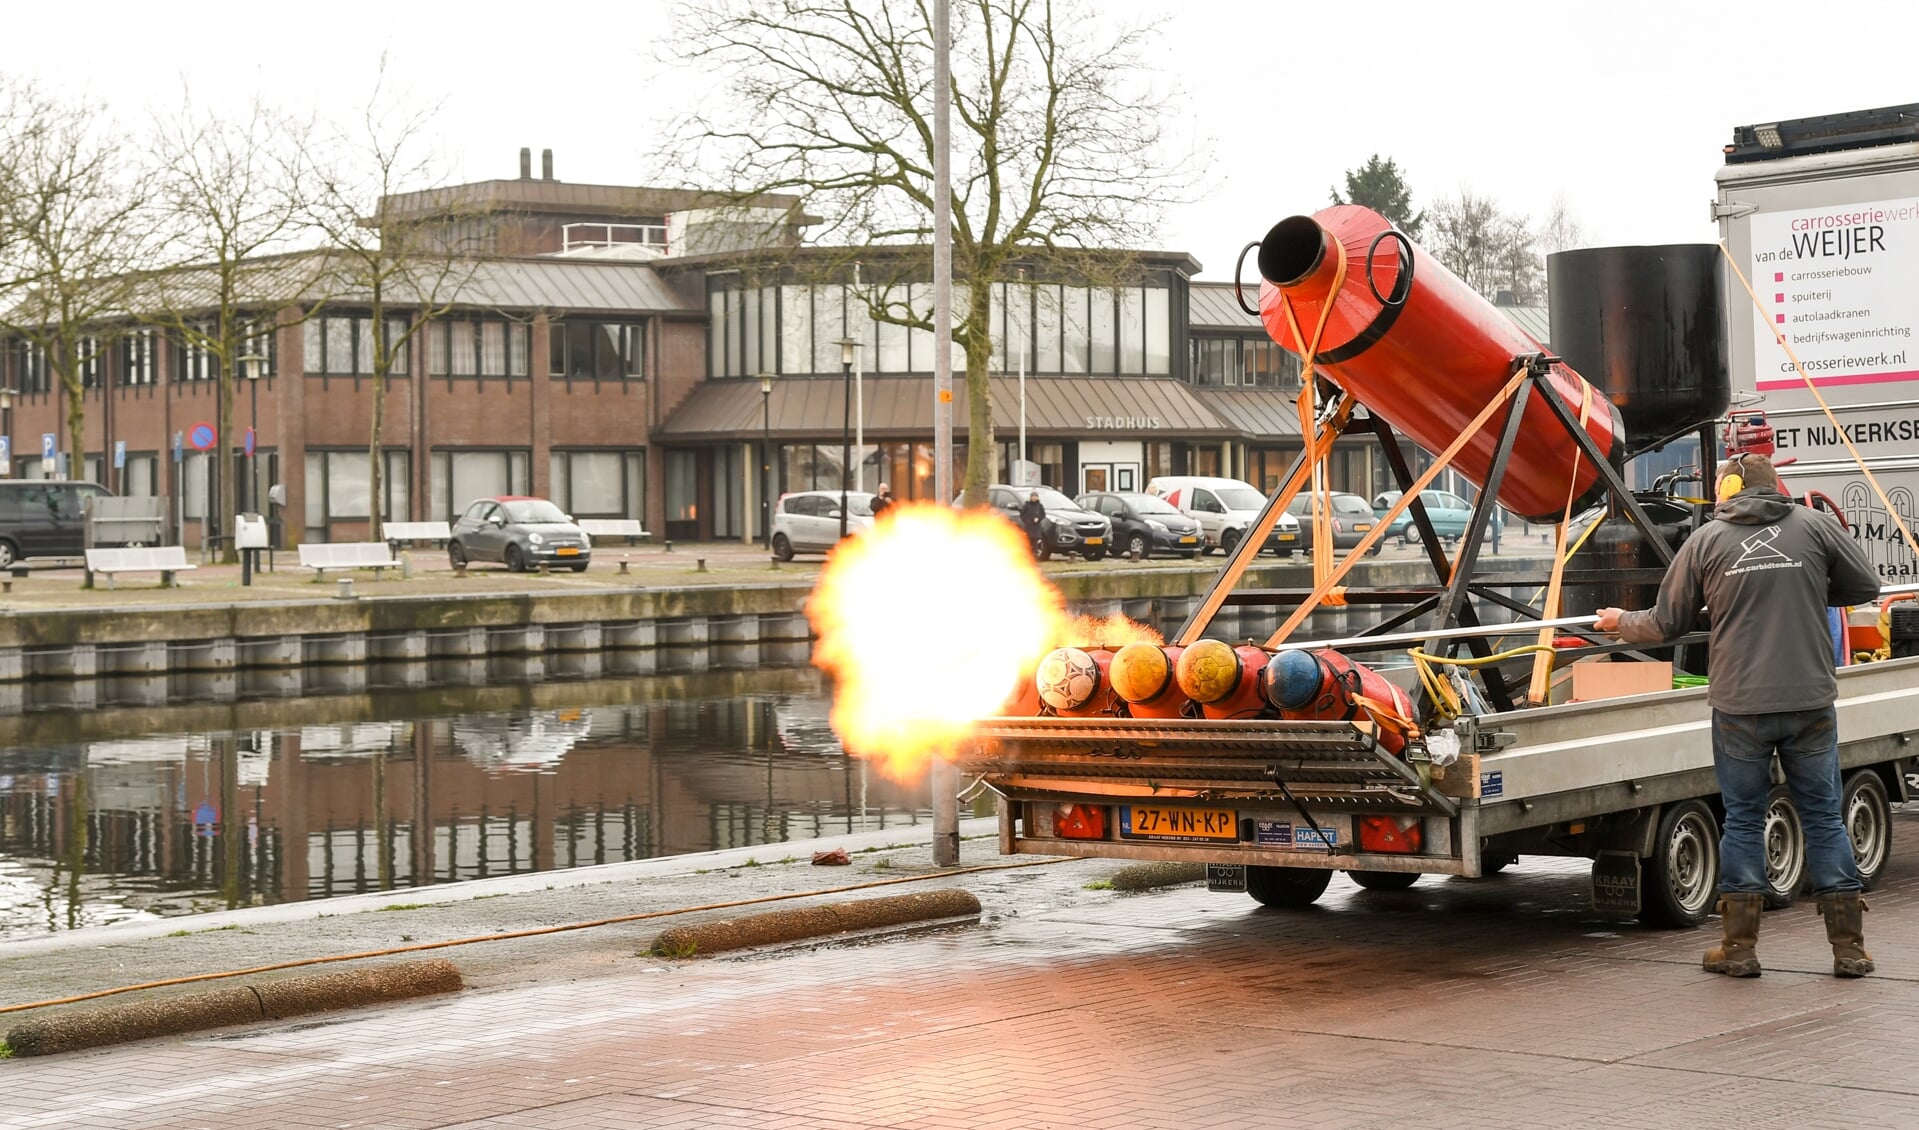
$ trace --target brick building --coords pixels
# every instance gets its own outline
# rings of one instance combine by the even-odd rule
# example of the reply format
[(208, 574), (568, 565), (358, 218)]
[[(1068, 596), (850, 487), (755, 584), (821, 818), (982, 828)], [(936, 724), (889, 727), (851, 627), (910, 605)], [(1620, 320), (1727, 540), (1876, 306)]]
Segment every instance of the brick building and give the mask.
[[(451, 310), (418, 332), (392, 378), (383, 415), (384, 513), (390, 520), (453, 519), (471, 498), (500, 492), (545, 495), (578, 517), (633, 517), (671, 538), (758, 539), (764, 530), (760, 467), (770, 468), (770, 492), (839, 486), (846, 396), (856, 396), (861, 443), (851, 455), (849, 480), (869, 490), (887, 480), (901, 497), (928, 497), (932, 486), (932, 334), (873, 321), (849, 294), (856, 255), (876, 270), (916, 249), (854, 251), (801, 245), (805, 216), (792, 196), (721, 211), (695, 193), (553, 181), (549, 156), (538, 179), (524, 150), (520, 176), (388, 198), (383, 217), (443, 217), (446, 238), (483, 253), (460, 283)], [(1023, 371), (1028, 456), (1061, 489), (1140, 489), (1156, 473), (1228, 474), (1269, 485), (1298, 450), (1298, 360), (1275, 346), (1225, 286), (1191, 281), (1200, 264), (1182, 253), (1137, 252), (1124, 280), (1039, 270), (992, 288), (998, 476), (1009, 476), (1017, 445)], [(278, 322), (251, 350), (266, 359), (236, 383), (235, 431), (222, 446), (244, 510), (283, 484), (282, 542), (370, 538), (371, 317), (349, 293), (304, 318), (299, 304), (259, 315)], [(121, 493), (170, 496), (186, 518), (183, 541), (196, 544), (209, 497), (218, 498), (213, 454), (173, 448), (219, 414), (211, 360), (147, 325), (101, 326), (102, 354), (85, 372), (85, 463), (62, 451), (54, 472), (94, 479)], [(0, 383), (14, 392), (2, 425), (14, 444), (13, 475), (41, 475), (40, 436), (66, 447), (64, 396), (44, 357), (17, 340), (0, 349)], [(1334, 468), (1336, 485), (1368, 494), (1384, 485), (1371, 455), (1358, 451)], [(899, 295), (927, 305), (930, 282), (892, 264)], [(858, 340), (856, 383), (840, 364), (840, 339)], [(955, 403), (955, 452), (964, 465), (964, 387)], [(257, 420), (255, 457), (242, 454), (244, 431)]]

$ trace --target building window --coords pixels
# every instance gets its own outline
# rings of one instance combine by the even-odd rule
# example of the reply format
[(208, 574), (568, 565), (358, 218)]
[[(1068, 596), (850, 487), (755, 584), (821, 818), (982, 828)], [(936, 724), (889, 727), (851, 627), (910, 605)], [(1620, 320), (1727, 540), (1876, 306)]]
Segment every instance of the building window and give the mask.
[[(329, 521), (369, 519), (370, 471), (367, 449), (308, 451), (305, 458), (305, 525), (310, 539), (323, 540)], [(410, 452), (404, 448), (385, 449), (382, 486), (384, 519), (405, 520), (410, 514)]]
[(23, 394), (44, 394), (51, 390), (51, 378), (45, 349), (42, 345), (22, 338), (12, 340), (9, 351), (12, 368), (13, 386)]
[(643, 449), (628, 451), (554, 451), (550, 459), (549, 498), (563, 510), (578, 517), (643, 519), (645, 458)]
[(605, 323), (570, 320), (552, 322), (549, 333), (549, 374), (555, 378), (605, 380), (635, 379), (644, 377), (645, 345), (644, 325), (635, 323)]
[(107, 367), (105, 354), (100, 338), (92, 336), (78, 338), (76, 345), (78, 356), (77, 369), (81, 379), (81, 387), (88, 389), (103, 387)]
[[(304, 327), (304, 370), (309, 375), (375, 375), (376, 355), (372, 317), (362, 315), (340, 315), (311, 318)], [(397, 344), (403, 340), (408, 324), (404, 318), (389, 318), (386, 322), (385, 348), (391, 357), (390, 376), (406, 376), (409, 371), (407, 348)]]
[(442, 319), (425, 328), (428, 344), (429, 375), (457, 377), (525, 377), (529, 374), (530, 332), (526, 323), (504, 319)]
[[(220, 364), (217, 349), (212, 347), (218, 338), (218, 327), (209, 323), (195, 326), (191, 333), (175, 334), (172, 346), (171, 380), (175, 382), (215, 381), (219, 378)], [(260, 377), (269, 378), (277, 373), (277, 327), (269, 321), (243, 326), (235, 343), (238, 350), (232, 357), (235, 379), (246, 379), (240, 357), (257, 356), (267, 358)]]
[(120, 384), (137, 386), (154, 384), (156, 378), (155, 355), (155, 333), (151, 329), (127, 332), (120, 340)]
[(526, 450), (496, 450), (437, 450), (430, 455), (430, 489), (428, 520), (455, 520), (475, 499), (530, 493), (529, 454)]

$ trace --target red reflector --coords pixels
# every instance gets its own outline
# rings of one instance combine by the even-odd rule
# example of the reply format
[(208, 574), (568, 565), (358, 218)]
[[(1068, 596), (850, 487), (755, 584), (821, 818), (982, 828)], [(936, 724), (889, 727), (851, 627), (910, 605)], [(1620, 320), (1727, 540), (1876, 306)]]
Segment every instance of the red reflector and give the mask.
[(1417, 817), (1403, 819), (1389, 816), (1364, 816), (1359, 819), (1359, 845), (1362, 851), (1388, 853), (1416, 853), (1420, 851), (1423, 839), (1421, 823)]
[(1106, 839), (1106, 809), (1102, 806), (1074, 805), (1060, 805), (1055, 807), (1054, 824), (1054, 835), (1060, 838), (1089, 839)]
[(1562, 648), (1574, 648), (1587, 646), (1592, 642), (1583, 638), (1574, 636), (1556, 636), (1552, 642), (1552, 646), (1557, 649)]

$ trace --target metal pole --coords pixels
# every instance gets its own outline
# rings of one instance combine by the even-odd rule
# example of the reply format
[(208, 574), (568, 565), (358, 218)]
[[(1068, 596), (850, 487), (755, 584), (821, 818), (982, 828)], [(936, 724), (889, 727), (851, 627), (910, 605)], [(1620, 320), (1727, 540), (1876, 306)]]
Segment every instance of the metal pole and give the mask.
[[(951, 341), (952, 277), (950, 155), (950, 0), (934, 0), (934, 207), (935, 435), (935, 494), (942, 506), (952, 497), (952, 374)], [(933, 859), (936, 866), (954, 866), (959, 860), (957, 773), (950, 761), (936, 756), (930, 776), (934, 805)], [(986, 437), (969, 435), (969, 443), (983, 443)]]
[(850, 460), (851, 390), (852, 359), (849, 355), (843, 362), (843, 414), (841, 484), (839, 514), (839, 538), (844, 539), (848, 536), (847, 487)]
[(770, 510), (772, 495), (770, 433), (770, 382), (762, 381), (763, 415), (762, 470), (760, 485), (762, 495), (762, 514), (763, 538), (766, 550), (771, 551)]
[[(1024, 326), (1024, 318), (1022, 313), (1020, 340), (1018, 355), (1019, 424), (1019, 462), (1025, 464), (1028, 460), (1025, 382), (1026, 378), (1028, 334)], [(1025, 270), (1021, 267), (1018, 272), (1019, 285), (1018, 295), (1025, 297)], [(1016, 485), (1025, 486), (1033, 485), (1022, 482)], [(1009, 313), (1014, 304), (1008, 302)]]
[[(864, 491), (863, 477), (864, 461), (863, 420), (863, 361), (856, 350), (854, 362), (854, 403), (853, 407), (855, 432), (854, 447), (861, 455), (854, 473), (854, 490)], [(857, 294), (861, 284), (861, 264), (856, 260), (853, 271), (853, 284)]]

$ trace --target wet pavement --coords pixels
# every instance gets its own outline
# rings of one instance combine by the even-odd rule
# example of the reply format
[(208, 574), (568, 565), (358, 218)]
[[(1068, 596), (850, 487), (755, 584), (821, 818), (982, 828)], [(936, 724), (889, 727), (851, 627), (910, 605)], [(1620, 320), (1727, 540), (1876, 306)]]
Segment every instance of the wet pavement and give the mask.
[[(987, 909), (981, 924), (707, 960), (667, 961), (636, 956), (652, 930), (617, 926), (480, 960), (476, 949), (439, 951), (481, 969), (467, 993), (413, 1004), (0, 1066), (0, 1126), (331, 1127), (1523, 1127), (1902, 1127), (1919, 1121), (1919, 818), (1897, 814), (1895, 857), (1867, 924), (1881, 974), (1857, 983), (1832, 979), (1821, 926), (1807, 903), (1767, 915), (1761, 941), (1764, 978), (1732, 982), (1697, 970), (1709, 931), (1660, 932), (1586, 912), (1584, 864), (1531, 858), (1485, 881), (1426, 879), (1407, 892), (1365, 892), (1340, 878), (1318, 908), (1284, 913), (1191, 887), (1126, 896), (1095, 888), (1116, 864), (1080, 861), (933, 880), (975, 889)], [(437, 912), (555, 921), (605, 905), (913, 874), (926, 866), (924, 847), (857, 856), (853, 869), (707, 867), (558, 892), (527, 891)], [(432, 910), (406, 910), (215, 934), (232, 961), (281, 943), (284, 929), (331, 930), (356, 919), (389, 933), (422, 929)], [(80, 934), (30, 960), (68, 967), (62, 983), (113, 978), (111, 965), (140, 955)], [(5, 1000), (18, 1000), (32, 980), (27, 962), (3, 962)], [(966, 863), (996, 863), (989, 841), (968, 841)]]

